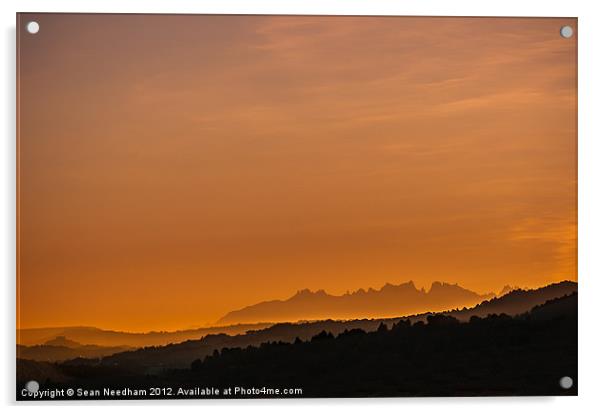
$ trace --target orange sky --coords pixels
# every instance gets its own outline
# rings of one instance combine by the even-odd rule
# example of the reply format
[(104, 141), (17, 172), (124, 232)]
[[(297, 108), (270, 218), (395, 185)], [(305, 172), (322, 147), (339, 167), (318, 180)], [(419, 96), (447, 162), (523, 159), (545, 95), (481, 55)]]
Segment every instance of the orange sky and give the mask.
[[(86, 325), (131, 331), (184, 328), (214, 322), (228, 311), (263, 300), (286, 298), (302, 288), (323, 289), (334, 294), (413, 279), (417, 286), (429, 286), (433, 280), (452, 281), (479, 292), (499, 291), (503, 285), (538, 286), (565, 279), (576, 280), (576, 38), (564, 39), (558, 33), (564, 23), (576, 27), (576, 19), (205, 16), (22, 14), (19, 31), (19, 327)], [(40, 23), (39, 34), (26, 34), (24, 23), (34, 19)]]

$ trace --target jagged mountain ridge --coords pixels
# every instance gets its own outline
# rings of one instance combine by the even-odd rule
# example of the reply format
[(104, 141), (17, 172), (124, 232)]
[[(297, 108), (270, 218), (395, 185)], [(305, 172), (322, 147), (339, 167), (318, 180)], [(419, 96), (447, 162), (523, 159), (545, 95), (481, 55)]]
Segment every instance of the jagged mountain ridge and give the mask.
[[(243, 334), (234, 335), (222, 334), (211, 334), (197, 340), (190, 340), (180, 343), (163, 346), (143, 348), (119, 353), (104, 357), (100, 360), (84, 359), (68, 362), (69, 364), (86, 365), (117, 366), (140, 373), (151, 372), (171, 368), (187, 368), (194, 359), (202, 358), (224, 348), (255, 346), (268, 342), (293, 342), (297, 338), (308, 340), (323, 331), (338, 335), (346, 330), (361, 329), (368, 332), (375, 331), (382, 322), (390, 328), (401, 320), (407, 320), (413, 323), (426, 322), (428, 317), (434, 313), (427, 313), (382, 319), (362, 319), (346, 321), (327, 320), (301, 323), (281, 323), (262, 329), (250, 330)], [(444, 312), (440, 314), (454, 317), (463, 322), (468, 322), (472, 316), (485, 317), (492, 314), (504, 314), (515, 316), (526, 312), (549, 301), (577, 293), (577, 282), (564, 281), (536, 289), (526, 290), (516, 290), (504, 296), (491, 299), (469, 309)]]
[[(321, 374), (326, 368), (339, 375), (342, 364), (333, 364), (332, 360), (350, 361), (351, 372), (346, 372), (342, 378), (352, 378), (356, 373), (357, 361), (369, 358), (382, 358), (380, 364), (370, 359), (366, 365), (380, 372), (395, 361), (417, 365), (410, 375), (401, 375), (408, 370), (404, 368), (389, 369), (392, 375), (376, 388), (380, 391), (394, 378), (406, 378), (405, 390), (427, 366), (439, 380), (441, 372), (449, 372), (451, 384), (457, 384), (457, 374), (466, 374), (465, 370), (458, 370), (458, 366), (465, 367), (468, 362), (476, 364), (459, 388), (472, 391), (474, 387), (492, 378), (491, 373), (504, 369), (515, 383), (517, 369), (525, 371), (519, 378), (542, 384), (556, 384), (557, 372), (573, 374), (568, 368), (576, 367), (577, 291), (535, 305), (529, 312), (514, 316), (490, 316), (463, 324), (443, 314), (427, 315), (378, 321), (327, 321), (298, 324), (278, 324), (264, 330), (233, 336), (223, 334), (209, 335), (203, 339), (159, 347), (144, 348), (99, 359), (76, 359), (57, 364), (21, 359), (17, 359), (17, 389), (22, 389), (27, 381), (34, 379), (41, 383), (50, 382), (64, 386), (100, 386), (104, 384), (124, 386), (141, 385), (160, 386), (166, 383), (187, 384), (191, 387), (221, 379), (231, 381), (231, 376), (241, 373), (255, 375), (267, 374), (267, 379), (284, 372), (290, 382), (291, 375), (308, 375), (313, 384), (316, 368)], [(301, 355), (286, 361), (300, 364), (294, 371), (276, 367), (287, 356), (281, 351), (301, 346), (305, 348), (335, 340), (346, 342), (348, 346), (326, 351), (319, 345), (320, 351), (309, 359)], [(557, 285), (523, 292), (518, 296), (525, 306), (557, 294), (571, 291), (577, 284), (569, 282), (563, 282)], [(447, 346), (452, 336), (463, 333), (470, 333), (459, 346)], [(213, 362), (225, 356), (235, 369), (225, 369)], [(445, 352), (465, 354), (468, 349), (483, 353), (450, 358)], [(273, 360), (269, 363), (248, 362), (260, 354)], [(543, 380), (533, 380), (532, 372), (541, 372)], [(565, 366), (548, 367), (551, 361), (561, 361)], [(329, 379), (317, 388), (322, 390), (325, 385), (341, 381)], [(346, 349), (355, 354), (352, 358), (341, 354)], [(364, 340), (378, 339), (367, 348)], [(507, 366), (510, 357), (515, 359), (514, 366)], [(497, 303), (499, 299), (494, 299), (483, 307)], [(414, 352), (427, 353), (419, 357), (414, 357)], [(499, 357), (500, 349), (506, 349), (507, 353)], [(388, 340), (396, 338), (398, 343), (392, 345)], [(436, 364), (424, 363), (433, 359), (438, 359)], [(491, 352), (489, 344), (495, 344), (495, 352)], [(198, 378), (204, 371), (209, 378)], [(357, 325), (370, 322), (371, 330), (366, 326)], [(422, 337), (422, 341), (415, 342), (416, 335)], [(307, 369), (308, 360), (315, 369)], [(524, 385), (517, 385), (517, 390), (524, 390)], [(466, 381), (474, 382), (465, 389)], [(419, 323), (399, 322), (403, 319)], [(566, 362), (573, 357), (576, 364)], [(318, 364), (314, 358), (324, 358)], [(427, 320), (423, 323), (418, 322), (425, 316)], [(383, 359), (383, 353), (391, 353)], [(475, 378), (474, 373), (483, 376)], [(255, 379), (254, 383), (265, 381)]]
[(421, 313), (426, 312), (438, 312), (456, 308), (469, 307), (496, 296), (494, 293), (480, 294), (464, 288), (456, 284), (441, 282), (433, 282), (429, 290), (417, 289), (412, 280), (398, 285), (386, 284), (379, 290), (370, 289), (366, 290), (360, 289), (354, 292), (338, 296), (329, 294), (322, 290), (313, 292), (308, 289), (300, 290), (293, 296), (285, 300), (272, 300), (255, 304), (230, 312), (220, 319), (217, 323), (222, 324), (262, 322), (294, 322), (302, 320), (339, 319), (352, 319), (388, 317)]

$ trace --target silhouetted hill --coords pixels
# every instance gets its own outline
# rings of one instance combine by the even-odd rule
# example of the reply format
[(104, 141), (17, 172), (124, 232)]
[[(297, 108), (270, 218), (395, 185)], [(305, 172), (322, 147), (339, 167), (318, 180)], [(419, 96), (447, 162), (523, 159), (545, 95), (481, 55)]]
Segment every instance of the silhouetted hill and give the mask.
[[(103, 358), (100, 364), (119, 366), (135, 372), (155, 372), (167, 369), (187, 367), (192, 360), (205, 357), (224, 347), (237, 347), (256, 346), (262, 343), (275, 341), (292, 342), (297, 338), (307, 340), (323, 331), (337, 335), (346, 330), (361, 329), (367, 332), (375, 331), (382, 322), (389, 327), (402, 320), (408, 320), (413, 323), (421, 321), (426, 322), (431, 313), (380, 319), (364, 319), (345, 321), (328, 320), (298, 323), (279, 323), (264, 329), (254, 330), (234, 336), (222, 334), (209, 335), (199, 340), (191, 340), (176, 344), (154, 347), (147, 347), (126, 352), (118, 353)], [(571, 282), (562, 282), (533, 290), (511, 292), (509, 297), (496, 298), (482, 303), (470, 309), (444, 312), (445, 315), (452, 316), (462, 321), (467, 321), (473, 316), (485, 317), (490, 314), (506, 314), (512, 316), (526, 312), (535, 306), (543, 304), (549, 300), (575, 292), (578, 284)]]
[(28, 381), (35, 380), (42, 385), (48, 382), (55, 383), (63, 383), (69, 380), (69, 379), (61, 370), (59, 366), (46, 362), (23, 359), (18, 358), (16, 364), (17, 383), (24, 384)]
[(23, 359), (52, 362), (58, 361), (62, 361), (75, 358), (96, 358), (105, 356), (130, 350), (132, 347), (124, 346), (109, 347), (94, 345), (83, 345), (75, 341), (70, 340), (63, 336), (47, 341), (44, 345), (35, 345), (31, 346), (17, 345), (17, 357)]
[(503, 296), (508, 293), (512, 292), (512, 291), (520, 289), (518, 286), (515, 286), (505, 285), (502, 289), (497, 296), (499, 297)]
[(107, 330), (91, 327), (66, 327), (21, 329), (17, 330), (17, 342), (22, 345), (40, 345), (56, 339), (61, 336), (82, 344), (95, 344), (101, 346), (119, 346), (138, 347), (156, 345), (165, 345), (171, 343), (176, 343), (191, 339), (198, 339), (209, 334), (221, 333), (234, 334), (244, 333), (248, 330), (265, 328), (271, 325), (270, 323), (261, 323), (259, 324), (242, 324), (227, 326), (221, 326), (175, 331), (170, 332), (164, 331), (157, 331), (142, 333), (136, 333)]
[(361, 289), (357, 291), (339, 296), (331, 295), (322, 290), (314, 292), (306, 289), (299, 291), (293, 296), (286, 300), (273, 300), (256, 304), (228, 313), (217, 322), (220, 324), (245, 323), (261, 321), (282, 322), (293, 322), (303, 320), (344, 319), (389, 317), (427, 312), (437, 312), (464, 306), (473, 306), (486, 299), (493, 298), (494, 294), (481, 295), (454, 284), (434, 282), (429, 290), (417, 289), (412, 281), (398, 285), (386, 284), (379, 290), (371, 289), (367, 290)]
[(482, 317), (491, 314), (499, 314), (504, 313), (510, 315), (515, 315), (529, 311), (535, 306), (543, 304), (547, 301), (577, 292), (578, 286), (576, 282), (564, 281), (563, 282), (555, 283), (541, 288), (528, 290), (519, 289), (511, 291), (503, 296), (484, 301), (473, 308), (449, 312), (449, 314), (461, 320), (467, 320), (472, 316), (478, 316)]
[(70, 348), (78, 348), (82, 346), (82, 344), (78, 342), (71, 340), (64, 336), (58, 336), (55, 338), (47, 341), (42, 345), (55, 346), (60, 346)]
[(542, 305), (535, 306), (531, 311), (530, 315), (533, 319), (542, 320), (553, 320), (568, 315), (572, 316), (576, 318), (578, 310), (577, 294), (575, 293), (562, 297), (549, 300)]
[[(47, 379), (46, 385), (62, 382), (62, 386), (91, 388), (110, 387), (178, 387), (255, 388), (300, 389), (303, 393), (292, 395), (296, 397), (441, 396), (495, 395), (577, 395), (577, 293), (549, 300), (528, 312), (513, 317), (503, 314), (484, 317), (473, 316), (468, 323), (442, 313), (428, 315), (425, 321), (400, 320), (389, 327), (384, 323), (371, 333), (357, 328), (347, 329), (337, 335), (323, 331), (306, 340), (264, 342), (257, 346), (224, 347), (192, 362), (188, 368), (138, 373), (121, 364), (76, 363), (72, 361), (54, 365), (57, 380)], [(31, 361), (20, 361), (16, 364), (28, 366), (27, 377), (20, 376), (17, 391), (35, 373)], [(557, 382), (564, 376), (571, 376), (575, 382), (573, 388), (564, 391)], [(227, 397), (241, 398), (250, 397), (239, 393)], [(186, 395), (171, 395), (171, 398), (191, 398)], [(264, 393), (261, 397), (286, 396)], [(216, 335), (222, 342), (229, 335)], [(46, 372), (49, 366), (38, 363)]]
[(275, 341), (293, 342), (297, 337), (306, 340), (324, 330), (337, 334), (347, 329), (362, 328), (368, 330), (375, 330), (382, 320), (368, 320), (340, 321), (328, 320), (302, 323), (285, 323), (277, 324), (265, 329), (253, 331), (233, 336), (224, 334), (216, 334), (208, 335), (199, 340), (191, 340), (176, 344), (154, 347), (147, 347), (116, 354), (103, 358), (101, 362), (102, 365), (127, 367), (128, 370), (139, 372), (156, 372), (164, 369), (188, 367), (192, 360), (209, 355), (215, 351), (227, 347), (244, 347), (252, 345), (259, 345), (264, 342)]
[(348, 330), (336, 336), (323, 332), (308, 341), (298, 341), (294, 343), (272, 342), (258, 347), (228, 348), (192, 363), (189, 380), (226, 386), (235, 371), (238, 385), (250, 387), (259, 383), (270, 387), (287, 383), (304, 389), (304, 395), (314, 397), (384, 396), (407, 395), (419, 396), (440, 395), (577, 395), (577, 386), (570, 390), (563, 390), (558, 383), (560, 378), (567, 375), (577, 380), (577, 293), (538, 305), (532, 312), (513, 317), (502, 315), (491, 315), (485, 318), (473, 317), (468, 324), (443, 314), (429, 315), (426, 324), (419, 322), (412, 325), (407, 321), (400, 321), (389, 330), (384, 325), (375, 332), (367, 333), (361, 330)]

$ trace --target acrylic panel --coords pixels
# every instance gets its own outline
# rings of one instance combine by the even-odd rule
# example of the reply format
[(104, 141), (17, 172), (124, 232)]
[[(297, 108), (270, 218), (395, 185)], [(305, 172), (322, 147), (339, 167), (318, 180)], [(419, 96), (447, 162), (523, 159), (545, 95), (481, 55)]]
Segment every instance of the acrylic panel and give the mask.
[(18, 246), (17, 269), (17, 400), (577, 395), (577, 18), (84, 14), (22, 13), (17, 15)]

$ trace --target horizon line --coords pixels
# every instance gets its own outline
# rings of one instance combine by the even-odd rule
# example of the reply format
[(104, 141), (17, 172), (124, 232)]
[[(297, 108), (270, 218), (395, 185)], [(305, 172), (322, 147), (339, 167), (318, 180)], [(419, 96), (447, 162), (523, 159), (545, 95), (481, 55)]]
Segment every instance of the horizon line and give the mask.
[[(141, 335), (175, 333), (190, 331), (235, 327), (263, 325), (274, 325), (282, 322), (266, 321), (262, 322), (226, 324), (210, 324), (206, 326), (191, 327), (172, 330), (157, 330), (135, 331), (121, 330), (110, 328), (105, 328), (98, 326), (82, 324), (57, 326), (28, 327), (16, 328), (16, 332), (22, 331), (33, 330), (68, 329), (91, 329), (122, 334)], [(550, 282), (546, 284), (535, 287), (531, 286), (513, 286), (519, 290), (528, 291), (542, 288), (556, 284), (567, 282), (578, 284), (578, 280), (563, 279), (559, 281)], [(371, 289), (376, 292), (381, 291), (386, 285), (399, 286), (412, 283), (418, 292), (422, 289), (417, 289), (412, 280), (395, 285), (387, 282), (380, 289), (376, 290), (372, 288), (365, 289), (361, 288), (352, 293), (355, 293), (363, 289), (365, 293)], [(434, 281), (430, 284), (438, 283), (465, 288), (457, 283), (453, 283), (438, 281)], [(322, 289), (313, 292), (309, 289), (300, 289), (294, 294), (286, 299), (290, 299), (300, 292), (305, 290), (314, 293), (321, 291), (327, 293)], [(475, 293), (482, 295), (493, 294), (497, 296), (500, 293), (488, 292), (483, 294), (473, 291)], [(340, 295), (330, 295), (334, 297), (341, 297), (353, 294), (351, 293), (347, 293)], [(290, 322), (288, 323), (309, 322), (312, 320), (299, 320), (301, 321)], [(233, 312), (245, 308), (243, 307), (229, 312)], [(503, 286), (512, 286), (508, 283)], [(270, 301), (269, 301), (257, 302), (256, 304)], [(367, 318), (370, 319), (381, 319), (379, 318)], [(275, 299), (273, 301), (281, 300), (283, 299)], [(391, 318), (381, 318), (385, 320)], [(511, 292), (507, 292), (504, 296)]]

